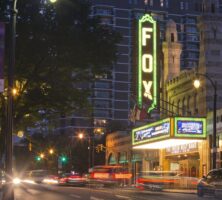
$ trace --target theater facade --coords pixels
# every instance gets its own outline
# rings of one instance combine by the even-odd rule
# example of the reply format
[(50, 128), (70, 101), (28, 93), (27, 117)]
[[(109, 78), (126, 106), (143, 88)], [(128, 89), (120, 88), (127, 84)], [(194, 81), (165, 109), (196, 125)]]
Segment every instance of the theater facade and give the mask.
[(203, 174), (206, 174), (208, 160), (209, 148), (207, 148), (206, 133), (207, 135), (206, 118), (177, 117), (170, 117), (165, 119), (136, 128), (132, 130), (132, 148), (135, 150), (147, 151), (147, 152), (155, 150), (159, 152), (159, 157), (158, 164), (153, 168), (151, 163), (152, 159), (143, 158), (143, 171), (151, 170), (172, 171), (177, 171), (181, 173), (185, 176), (199, 177)]

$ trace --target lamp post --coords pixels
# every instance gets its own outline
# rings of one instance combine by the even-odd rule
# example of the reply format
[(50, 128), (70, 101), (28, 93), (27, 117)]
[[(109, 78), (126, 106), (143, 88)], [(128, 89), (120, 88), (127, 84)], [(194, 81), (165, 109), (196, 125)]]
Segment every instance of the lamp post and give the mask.
[[(87, 138), (88, 140), (88, 155), (89, 153), (88, 162), (88, 167), (89, 169), (94, 166), (94, 138), (93, 138), (89, 135), (85, 137), (83, 133), (79, 133), (78, 136), (78, 138), (82, 140), (82, 139)], [(93, 139), (93, 141), (90, 140)], [(91, 148), (92, 149), (92, 153), (91, 150)], [(92, 148), (91, 147), (92, 145)]]
[[(217, 136), (216, 131), (217, 131), (216, 128), (216, 124), (217, 108), (217, 82), (212, 80), (207, 74), (196, 73), (197, 76), (203, 76), (210, 81), (211, 84), (214, 90), (213, 101), (213, 127), (212, 144), (212, 168), (215, 169), (216, 167), (216, 156), (217, 152), (216, 139), (216, 134)], [(194, 86), (195, 88), (199, 88), (200, 86), (200, 82), (199, 80), (195, 80), (194, 82)]]

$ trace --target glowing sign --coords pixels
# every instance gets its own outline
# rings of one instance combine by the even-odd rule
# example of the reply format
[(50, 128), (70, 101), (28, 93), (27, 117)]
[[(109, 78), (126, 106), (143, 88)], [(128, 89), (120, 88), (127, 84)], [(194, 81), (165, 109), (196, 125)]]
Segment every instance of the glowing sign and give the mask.
[(166, 119), (158, 122), (154, 123), (144, 126), (143, 126), (139, 128), (133, 129), (133, 143), (143, 143), (147, 141), (152, 141), (157, 140), (161, 138), (171, 137), (170, 136), (170, 119)]
[(149, 105), (148, 106), (147, 112), (151, 111), (156, 107), (157, 103), (157, 36), (156, 21), (150, 15), (146, 14), (139, 20), (138, 35), (138, 91), (138, 98), (137, 96), (138, 105), (141, 109), (144, 103)]
[[(134, 145), (138, 145), (138, 147), (143, 146), (147, 144), (152, 144), (165, 140), (172, 140), (174, 144), (173, 145), (176, 145), (183, 144), (183, 141), (185, 142), (184, 144), (191, 143), (195, 141), (195, 140), (204, 139), (206, 138), (206, 119), (204, 118), (197, 118), (179, 117), (175, 117), (173, 118), (169, 118), (162, 120), (140, 127), (136, 128), (132, 130), (132, 144)], [(153, 146), (160, 148), (160, 146), (156, 145)]]
[(178, 137), (206, 137), (206, 122), (205, 118), (186, 118), (182, 117), (184, 118), (175, 118), (175, 136)]

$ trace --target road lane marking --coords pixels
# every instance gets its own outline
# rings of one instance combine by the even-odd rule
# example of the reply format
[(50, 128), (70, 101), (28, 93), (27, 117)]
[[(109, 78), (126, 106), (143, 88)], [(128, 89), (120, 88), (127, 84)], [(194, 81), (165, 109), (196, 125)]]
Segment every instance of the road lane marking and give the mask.
[(114, 195), (118, 198), (123, 199), (129, 199), (127, 200), (132, 199), (130, 197), (126, 196), (118, 195)]
[(80, 195), (70, 194), (70, 196), (76, 198), (80, 199), (82, 197), (78, 196)]
[(105, 200), (100, 198), (99, 198), (92, 196), (91, 195), (90, 200)]
[(33, 189), (27, 189), (28, 193), (35, 195), (40, 193), (41, 192)]

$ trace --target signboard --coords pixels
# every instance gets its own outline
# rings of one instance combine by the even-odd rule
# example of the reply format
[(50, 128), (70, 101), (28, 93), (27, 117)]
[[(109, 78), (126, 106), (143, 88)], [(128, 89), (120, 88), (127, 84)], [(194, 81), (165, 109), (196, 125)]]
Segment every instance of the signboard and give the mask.
[(206, 122), (205, 118), (182, 118), (176, 117), (175, 120), (175, 137), (184, 137), (188, 138), (192, 137), (199, 138), (205, 138), (206, 136)]
[[(178, 145), (180, 140), (182, 143), (184, 138), (184, 141), (188, 140), (192, 142), (192, 139), (194, 139), (193, 141), (197, 139), (205, 139), (206, 137), (206, 119), (204, 118), (197, 118), (179, 117), (175, 117), (173, 118), (169, 118), (137, 128), (133, 129), (132, 132), (132, 144), (134, 145), (147, 144), (158, 141), (162, 141), (168, 139), (178, 139)], [(185, 150), (186, 149), (192, 147), (188, 145), (188, 146), (184, 145)], [(177, 151), (183, 151), (181, 150), (183, 149), (179, 150)]]
[(5, 27), (4, 23), (0, 22), (0, 92), (3, 92), (4, 90), (4, 81), (3, 76), (4, 60), (4, 50), (5, 46), (4, 48), (5, 40)]
[(150, 15), (146, 14), (139, 19), (138, 30), (138, 72), (137, 101), (139, 108), (142, 108), (144, 104), (145, 104), (147, 108), (147, 112), (151, 112), (157, 105), (157, 30), (156, 21)]
[(166, 119), (155, 123), (153, 123), (149, 125), (144, 126), (139, 128), (133, 129), (133, 144), (135, 144), (144, 143), (144, 142), (157, 140), (161, 138), (165, 138), (170, 136), (170, 119)]
[(175, 146), (166, 148), (166, 155), (171, 155), (180, 154), (194, 152), (198, 152), (198, 142), (194, 142), (192, 143), (181, 145)]

